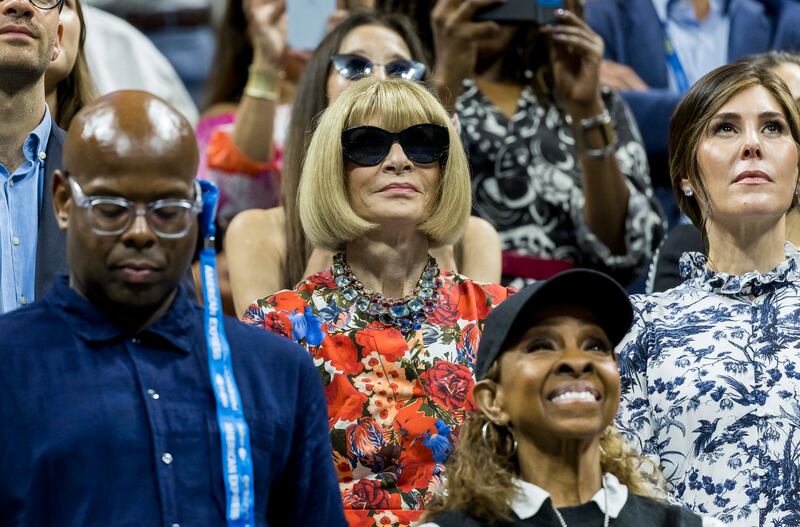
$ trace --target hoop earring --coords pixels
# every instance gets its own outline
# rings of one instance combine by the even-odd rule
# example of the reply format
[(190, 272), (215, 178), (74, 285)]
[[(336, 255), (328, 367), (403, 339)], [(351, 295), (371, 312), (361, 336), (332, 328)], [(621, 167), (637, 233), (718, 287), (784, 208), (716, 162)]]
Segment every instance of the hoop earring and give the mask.
[[(511, 427), (503, 427), (507, 432), (507, 438), (506, 443), (508, 443), (509, 437), (512, 443), (509, 452), (505, 453), (504, 455), (509, 458), (513, 457), (516, 453), (518, 448), (518, 443), (510, 428)], [(489, 444), (488, 437), (488, 432), (490, 425), (494, 425), (491, 421), (487, 420), (482, 427), (481, 435), (483, 444), (488, 450), (492, 450), (492, 448)]]

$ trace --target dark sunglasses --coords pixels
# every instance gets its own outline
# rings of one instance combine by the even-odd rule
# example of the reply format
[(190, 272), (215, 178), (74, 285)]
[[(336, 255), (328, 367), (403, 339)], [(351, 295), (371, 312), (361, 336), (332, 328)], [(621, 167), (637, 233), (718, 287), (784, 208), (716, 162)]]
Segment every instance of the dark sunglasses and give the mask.
[(347, 129), (342, 132), (342, 145), (344, 157), (354, 163), (364, 166), (376, 166), (385, 159), (394, 143), (399, 142), (407, 157), (412, 161), (419, 164), (429, 164), (435, 162), (445, 163), (449, 148), (449, 137), (448, 130), (445, 126), (427, 123), (415, 125), (396, 133), (390, 132), (380, 128), (371, 126), (360, 126)]
[(376, 64), (361, 55), (353, 54), (337, 54), (332, 56), (331, 61), (334, 66), (341, 77), (350, 80), (358, 80), (374, 74), (376, 67), (382, 66), (387, 77), (395, 77), (413, 81), (421, 81), (426, 71), (426, 66), (418, 61), (401, 59), (390, 62), (386, 64)]

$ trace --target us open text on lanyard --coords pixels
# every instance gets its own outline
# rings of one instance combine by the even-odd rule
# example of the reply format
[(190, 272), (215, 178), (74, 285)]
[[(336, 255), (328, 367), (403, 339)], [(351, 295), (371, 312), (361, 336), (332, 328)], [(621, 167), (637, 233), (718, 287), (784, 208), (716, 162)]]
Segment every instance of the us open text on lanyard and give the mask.
[(209, 181), (200, 181), (203, 198), (203, 210), (200, 216), (200, 230), (204, 243), (200, 256), (200, 264), (204, 306), (204, 320), (210, 377), (216, 401), (217, 422), (220, 432), (223, 474), (226, 498), (226, 519), (228, 527), (254, 527), (254, 510), (253, 469), (248, 425), (244, 417), (240, 395), (234, 375), (229, 345), (224, 329), (221, 299), (218, 286), (216, 263), (214, 219), (220, 190)]
[(666, 21), (660, 20), (661, 25), (667, 65), (672, 72), (676, 82), (676, 86), (680, 94), (687, 92), (690, 86), (686, 73), (670, 39), (668, 33)]

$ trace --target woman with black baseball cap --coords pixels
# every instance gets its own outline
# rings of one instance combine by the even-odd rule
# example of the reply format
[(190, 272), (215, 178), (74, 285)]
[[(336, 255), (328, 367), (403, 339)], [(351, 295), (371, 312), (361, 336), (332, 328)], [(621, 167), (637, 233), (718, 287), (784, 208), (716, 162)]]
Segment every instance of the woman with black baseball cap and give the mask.
[(632, 307), (624, 290), (611, 278), (592, 270), (571, 270), (525, 288), (501, 304), (487, 318), (478, 353), (474, 399), (478, 409), (462, 426), (455, 456), (448, 470), (447, 493), (428, 508), (428, 522), (419, 527), (480, 526), (608, 526), (612, 519), (615, 526), (708, 526), (716, 523), (651, 497), (660, 488), (661, 478), (654, 465), (627, 449), (613, 423), (620, 397), (620, 378), (614, 348), (628, 331), (633, 319)]

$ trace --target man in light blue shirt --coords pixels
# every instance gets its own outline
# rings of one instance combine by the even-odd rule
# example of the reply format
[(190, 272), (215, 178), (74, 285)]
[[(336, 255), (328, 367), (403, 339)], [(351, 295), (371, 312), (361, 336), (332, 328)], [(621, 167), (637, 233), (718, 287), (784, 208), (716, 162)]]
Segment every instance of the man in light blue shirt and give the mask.
[(60, 136), (45, 102), (45, 70), (60, 52), (63, 27), (58, 18), (64, 0), (0, 0), (0, 124), (0, 249), (0, 312), (7, 312), (32, 301), (45, 284), (38, 284), (45, 259), (54, 262), (66, 256), (59, 254), (60, 243), (50, 244), (51, 235), (41, 244), (44, 226), (51, 228), (54, 223), (49, 184), (52, 171), (61, 159), (48, 159), (49, 156), (60, 158), (60, 143)]
[(600, 70), (601, 82), (620, 91), (633, 112), (639, 126), (648, 155), (653, 183), (672, 224), (679, 216), (670, 188), (667, 170), (667, 133), (670, 116), (685, 91), (702, 76), (717, 67), (744, 57), (773, 49), (800, 50), (800, 3), (794, 1), (742, 0), (586, 0), (586, 22), (603, 38), (605, 45), (604, 58)]
[(668, 62), (668, 71), (671, 90), (682, 92), (689, 88), (679, 86), (677, 70), (683, 69), (689, 86), (693, 84), (706, 73), (728, 63), (728, 45), (730, 29), (730, 17), (727, 11), (729, 4), (728, 0), (652, 0), (658, 16), (666, 30), (665, 32), (674, 50), (677, 61), (672, 65)]

